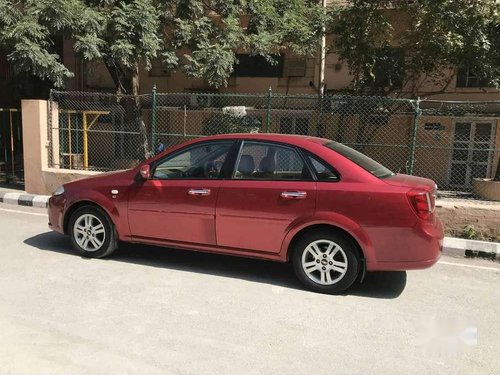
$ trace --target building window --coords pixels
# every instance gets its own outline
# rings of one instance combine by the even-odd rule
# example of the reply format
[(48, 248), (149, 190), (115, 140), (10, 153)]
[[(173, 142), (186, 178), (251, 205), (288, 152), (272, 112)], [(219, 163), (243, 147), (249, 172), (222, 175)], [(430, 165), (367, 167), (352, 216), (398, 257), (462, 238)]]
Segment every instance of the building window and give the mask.
[(156, 58), (151, 60), (151, 68), (149, 71), (149, 76), (152, 77), (166, 77), (170, 76), (170, 68), (169, 70), (167, 66), (160, 58)]
[(462, 88), (466, 88), (468, 87), (472, 88), (487, 87), (492, 87), (492, 86), (488, 77), (481, 77), (474, 74), (474, 73), (470, 68), (465, 66), (466, 67), (459, 67), (457, 72), (457, 76), (456, 87)]
[(257, 55), (254, 56), (246, 54), (237, 54), (236, 57), (238, 61), (235, 65), (233, 75), (236, 77), (283, 77), (284, 61), (284, 55), (274, 56), (275, 62), (274, 64), (267, 61), (264, 57)]
[(377, 51), (375, 59), (375, 63), (373, 71), (374, 77), (372, 83), (374, 87), (386, 87), (401, 88), (403, 84), (405, 70), (404, 65), (404, 50), (397, 48), (385, 48)]

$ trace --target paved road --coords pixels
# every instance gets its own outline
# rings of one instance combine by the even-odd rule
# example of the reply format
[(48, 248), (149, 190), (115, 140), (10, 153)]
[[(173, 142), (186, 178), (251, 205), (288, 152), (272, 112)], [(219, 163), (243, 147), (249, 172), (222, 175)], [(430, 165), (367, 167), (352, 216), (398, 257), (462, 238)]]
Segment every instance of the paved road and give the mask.
[(343, 296), (330, 296), (303, 291), (287, 265), (267, 262), (163, 249), (154, 247), (125, 245), (110, 260), (84, 260), (71, 251), (69, 239), (48, 231), (43, 210), (0, 204), (0, 374), (256, 374), (428, 374), (500, 374), (500, 263), (444, 257), (430, 270), (369, 275), (365, 284)]

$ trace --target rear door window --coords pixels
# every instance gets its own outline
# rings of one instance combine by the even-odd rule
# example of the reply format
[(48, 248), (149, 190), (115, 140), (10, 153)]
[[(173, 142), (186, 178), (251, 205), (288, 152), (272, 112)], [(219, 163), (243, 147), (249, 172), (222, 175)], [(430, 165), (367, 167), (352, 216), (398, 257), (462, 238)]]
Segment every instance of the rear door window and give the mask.
[(260, 142), (247, 142), (245, 141), (241, 149), (236, 166), (233, 178), (238, 179), (298, 180), (311, 180), (312, 176), (304, 161), (296, 149), (277, 144)]

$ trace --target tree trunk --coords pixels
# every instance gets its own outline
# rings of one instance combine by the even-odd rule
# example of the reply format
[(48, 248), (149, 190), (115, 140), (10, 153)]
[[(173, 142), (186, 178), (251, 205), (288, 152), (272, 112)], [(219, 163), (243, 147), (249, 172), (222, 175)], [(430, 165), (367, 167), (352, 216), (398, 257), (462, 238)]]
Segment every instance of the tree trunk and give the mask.
[(125, 142), (126, 148), (133, 148), (136, 153), (135, 157), (142, 159), (146, 159), (152, 155), (152, 151), (150, 148), (146, 125), (142, 119), (141, 112), (140, 82), (139, 69), (139, 64), (137, 61), (132, 68), (123, 68), (105, 60), (105, 65), (111, 76), (115, 84), (118, 94), (125, 95), (120, 100), (125, 112), (125, 129), (132, 132), (139, 131), (141, 140), (139, 141), (140, 145), (132, 140), (129, 135), (129, 141)]
[[(132, 83), (132, 93), (134, 97), (136, 115), (135, 119), (142, 137), (142, 147), (144, 154), (144, 158), (146, 159), (153, 155), (154, 153), (149, 144), (148, 137), (147, 129), (143, 119), (141, 115), (141, 106), (140, 87), (139, 65), (136, 61), (132, 70), (131, 85)], [(155, 147), (152, 144), (151, 147)]]

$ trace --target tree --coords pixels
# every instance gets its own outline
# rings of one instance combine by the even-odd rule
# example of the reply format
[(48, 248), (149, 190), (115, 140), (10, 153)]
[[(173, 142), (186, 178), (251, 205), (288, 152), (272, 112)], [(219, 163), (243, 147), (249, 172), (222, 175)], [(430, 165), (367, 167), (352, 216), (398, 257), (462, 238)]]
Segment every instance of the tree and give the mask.
[[(398, 0), (348, 0), (346, 5), (333, 5), (329, 10), (329, 24), (328, 31), (334, 35), (331, 47), (348, 66), (353, 77), (351, 88), (356, 93), (367, 91), (379, 94), (390, 94), (401, 93), (404, 86), (414, 96), (424, 81), (430, 80), (444, 91), (450, 84), (458, 67), (465, 66), (474, 71), (475, 75), (488, 79), (492, 86), (500, 87), (500, 2), (493, 0), (420, 0), (416, 1)], [(391, 80), (390, 70), (398, 72), (402, 80)]]
[(192, 76), (207, 79), (212, 86), (219, 87), (226, 84), (236, 62), (236, 51), (241, 50), (261, 55), (272, 61), (274, 56), (287, 49), (296, 54), (313, 54), (317, 48), (325, 18), (324, 10), (313, 1), (287, 0), (245, 0), (229, 2), (221, 0), (25, 0), (14, 3), (10, 0), (0, 0), (0, 44), (9, 51), (8, 57), (17, 71), (28, 71), (39, 77), (51, 79), (57, 87), (63, 87), (65, 79), (73, 75), (61, 62), (55, 51), (54, 37), (75, 39), (74, 49), (78, 56), (86, 61), (102, 61), (108, 69), (117, 87), (122, 93), (137, 94), (139, 82), (138, 71), (142, 64), (149, 70), (152, 59), (159, 58), (173, 68), (181, 68)]
[[(236, 51), (242, 51), (263, 56), (273, 63), (273, 57), (286, 50), (299, 55), (312, 54), (316, 52), (326, 18), (324, 10), (317, 2), (309, 0), (115, 0), (20, 0), (15, 3), (11, 0), (0, 0), (0, 46), (8, 51), (8, 59), (16, 71), (27, 71), (36, 76), (52, 81), (56, 87), (63, 87), (65, 80), (74, 74), (61, 61), (55, 50), (55, 39), (66, 38), (74, 40), (74, 51), (83, 61), (100, 61), (106, 66), (120, 94), (130, 94), (137, 98), (140, 91), (139, 71), (143, 65), (148, 70), (153, 59), (160, 58), (168, 67), (181, 69), (190, 76), (206, 79), (212, 87), (225, 86), (236, 62)], [(133, 106), (128, 106), (128, 119), (140, 119), (137, 114), (138, 102)], [(139, 126), (144, 136), (144, 151), (148, 149), (145, 127), (141, 120)]]
[[(341, 61), (346, 63), (353, 78), (350, 86), (347, 91), (356, 95), (364, 94), (388, 96), (416, 96), (417, 92), (421, 94), (423, 83), (430, 82), (440, 89), (427, 95), (437, 94), (446, 90), (454, 78), (458, 67), (465, 66), (474, 71), (475, 75), (487, 79), (492, 86), (500, 87), (500, 2), (493, 0), (350, 0), (339, 4), (333, 3), (328, 10), (328, 21), (327, 32), (332, 34), (332, 41), (328, 50), (337, 53)], [(368, 143), (380, 127), (366, 121), (371, 116), (360, 116), (360, 124), (356, 138), (358, 143)], [(393, 112), (394, 102), (379, 100), (365, 101), (364, 114), (376, 114), (382, 111), (389, 114)], [(339, 141), (342, 141), (343, 131), (341, 126), (338, 133)]]

